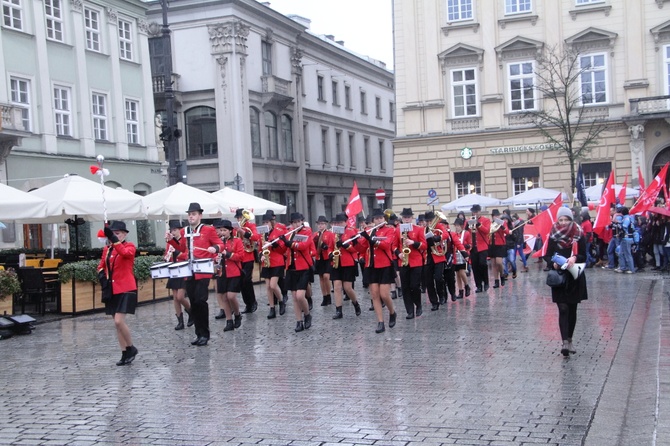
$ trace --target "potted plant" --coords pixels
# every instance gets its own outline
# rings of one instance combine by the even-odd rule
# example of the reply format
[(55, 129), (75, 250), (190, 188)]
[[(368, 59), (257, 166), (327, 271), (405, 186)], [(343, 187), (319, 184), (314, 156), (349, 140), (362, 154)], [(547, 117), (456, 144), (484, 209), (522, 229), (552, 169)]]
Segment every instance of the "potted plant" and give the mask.
[(11, 268), (6, 270), (0, 270), (0, 315), (7, 314), (12, 314), (13, 310), (13, 295), (21, 292), (21, 284), (15, 271)]

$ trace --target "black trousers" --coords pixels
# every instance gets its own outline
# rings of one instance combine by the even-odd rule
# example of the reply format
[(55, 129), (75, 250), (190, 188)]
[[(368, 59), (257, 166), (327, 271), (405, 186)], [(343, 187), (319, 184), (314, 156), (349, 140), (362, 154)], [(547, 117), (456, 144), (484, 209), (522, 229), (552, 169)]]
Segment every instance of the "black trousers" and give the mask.
[(413, 267), (400, 267), (400, 274), (401, 286), (403, 294), (403, 299), (407, 313), (413, 315), (415, 311), (415, 307), (417, 308), (421, 307), (421, 283), (423, 266)]
[(244, 273), (244, 277), (241, 288), (241, 293), (244, 303), (250, 310), (256, 301), (255, 293), (253, 285), (253, 277), (252, 279), (254, 265), (254, 261), (250, 261), (242, 263), (242, 269)]
[(562, 340), (572, 339), (577, 319), (577, 303), (572, 304), (564, 303), (557, 303), (559, 311), (559, 327), (561, 335)]
[(473, 250), (471, 253), (472, 273), (474, 277), (475, 283), (476, 288), (481, 288), (489, 285), (488, 269), (487, 260), (488, 254), (488, 250), (478, 251)]
[(209, 326), (208, 299), (210, 279), (202, 279), (196, 280), (191, 277), (185, 281), (185, 288), (191, 304), (191, 314), (194, 321), (195, 329), (195, 333), (197, 337), (203, 337), (209, 339), (210, 335)]
[(456, 292), (456, 278), (454, 268), (452, 264), (448, 267), (445, 265), (443, 277), (444, 277), (444, 282), (448, 291), (451, 296), (454, 296)]
[(436, 304), (445, 298), (444, 269), (445, 262), (434, 263), (432, 259), (429, 259), (427, 263), (423, 267), (423, 283), (426, 289), (431, 304)]

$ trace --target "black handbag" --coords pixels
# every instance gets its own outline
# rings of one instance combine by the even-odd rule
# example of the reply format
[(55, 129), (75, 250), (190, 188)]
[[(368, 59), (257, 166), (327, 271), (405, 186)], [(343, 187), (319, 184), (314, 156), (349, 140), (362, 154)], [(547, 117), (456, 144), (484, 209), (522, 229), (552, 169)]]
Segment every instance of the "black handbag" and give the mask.
[(113, 294), (111, 280), (108, 279), (104, 271), (100, 271), (98, 274), (98, 279), (100, 284), (101, 290), (101, 299), (104, 304), (111, 301)]
[(567, 276), (565, 272), (552, 269), (547, 275), (546, 284), (552, 288), (558, 288), (565, 287), (567, 283)]

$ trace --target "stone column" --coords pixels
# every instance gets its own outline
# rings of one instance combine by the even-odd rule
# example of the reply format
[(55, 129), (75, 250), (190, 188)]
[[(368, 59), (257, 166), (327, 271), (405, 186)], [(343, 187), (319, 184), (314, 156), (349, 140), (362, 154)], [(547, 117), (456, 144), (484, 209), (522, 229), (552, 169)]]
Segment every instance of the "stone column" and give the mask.
[(237, 174), (242, 177), (245, 187), (245, 192), (253, 194), (253, 171), (251, 157), (251, 143), (249, 113), (249, 96), (246, 79), (247, 40), (251, 27), (241, 21), (230, 21), (208, 25), (208, 29), (212, 56), (216, 59), (217, 79), (215, 86), (215, 95), (217, 130), (219, 174), (220, 187), (223, 187), (225, 181), (232, 181)]
[(292, 95), (295, 99), (293, 115), (293, 125), (294, 155), (298, 164), (298, 180), (299, 188), (296, 200), (297, 209), (306, 214), (308, 209), (307, 192), (307, 180), (305, 154), (305, 144), (303, 122), (302, 97), (302, 73), (303, 69), (302, 62), (302, 51), (296, 47), (291, 47), (291, 68), (293, 80), (292, 84), (293, 88)]
[[(637, 173), (637, 166), (644, 175), (647, 172), (646, 167), (645, 149), (644, 130), (644, 126), (641, 124), (634, 124), (629, 126), (630, 140), (629, 144), (631, 155), (631, 170), (632, 168), (631, 176), (634, 177)], [(638, 179), (638, 185), (639, 183), (639, 177)]]

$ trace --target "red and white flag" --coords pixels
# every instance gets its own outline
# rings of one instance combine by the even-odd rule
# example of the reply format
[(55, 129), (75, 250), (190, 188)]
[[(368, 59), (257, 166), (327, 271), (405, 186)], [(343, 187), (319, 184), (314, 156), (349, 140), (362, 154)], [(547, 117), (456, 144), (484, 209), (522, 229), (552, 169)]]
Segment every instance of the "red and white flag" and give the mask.
[(557, 220), (557, 212), (563, 204), (562, 198), (562, 194), (559, 194), (549, 207), (531, 220), (534, 232), (543, 239), (543, 245), (541, 250), (534, 253), (532, 256), (536, 258), (545, 256), (547, 251), (549, 235), (552, 227)]
[(651, 207), (655, 205), (655, 201), (665, 182), (669, 163), (666, 163), (647, 188), (643, 191), (638, 200), (629, 212), (632, 215), (641, 214), (647, 211)]
[(345, 212), (348, 218), (348, 225), (352, 227), (356, 227), (356, 220), (359, 213), (363, 211), (363, 207), (356, 182), (354, 181), (353, 187), (346, 207)]
[(611, 223), (610, 210), (611, 204), (615, 203), (615, 192), (613, 188), (614, 180), (614, 173), (612, 170), (604, 189), (598, 206), (596, 218), (593, 227), (593, 232), (602, 237), (602, 234), (606, 227)]
[(618, 199), (619, 204), (624, 205), (625, 203), (626, 195), (626, 191), (628, 179), (628, 173), (626, 173), (623, 185), (619, 192)]

